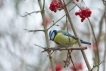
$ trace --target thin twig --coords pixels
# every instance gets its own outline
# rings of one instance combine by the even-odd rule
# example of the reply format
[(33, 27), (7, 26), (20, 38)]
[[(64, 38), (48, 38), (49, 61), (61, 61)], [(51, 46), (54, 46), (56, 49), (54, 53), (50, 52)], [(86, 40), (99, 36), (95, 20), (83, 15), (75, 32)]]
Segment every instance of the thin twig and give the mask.
[(73, 59), (72, 61), (71, 52), (73, 51), (68, 50), (69, 57), (75, 69), (77, 70), (77, 69), (75, 65)]
[[(67, 56), (65, 61), (63, 62), (65, 63), (64, 68), (69, 66), (70, 62), (70, 60), (68, 52), (67, 51)], [(70, 54), (71, 56), (71, 53)]]
[(104, 12), (100, 20), (99, 24), (98, 28), (99, 26), (99, 32), (97, 38), (98, 44), (99, 46), (100, 42), (101, 36), (103, 32), (102, 31), (103, 29), (102, 28), (104, 19), (105, 13), (106, 12)]
[(39, 45), (35, 44), (34, 44), (34, 45), (39, 47), (43, 49), (46, 48)]
[(102, 62), (101, 62), (97, 65), (93, 66), (93, 69), (92, 67), (91, 71), (96, 67), (100, 66), (100, 64), (102, 64), (104, 62), (105, 64), (105, 61), (102, 61)]
[[(106, 60), (106, 34), (105, 34), (104, 41), (104, 60), (105, 62)], [(104, 23), (105, 21), (105, 33), (106, 33), (106, 1), (104, 0), (105, 10), (104, 19), (105, 19)], [(106, 63), (104, 62), (103, 66), (103, 68), (104, 66), (103, 71), (106, 71), (106, 67), (105, 69), (106, 65)]]
[[(95, 42), (97, 48), (97, 52), (98, 62), (99, 65), (100, 62), (99, 49), (98, 44), (96, 38), (93, 28), (92, 24), (89, 18), (88, 19), (92, 32)], [(99, 71), (99, 66), (98, 67), (98, 71)]]
[(34, 32), (45, 31), (43, 30), (33, 30), (23, 29), (26, 30), (29, 32)]
[(25, 12), (28, 14), (22, 16), (22, 15), (19, 16), (24, 17), (25, 17), (34, 13), (38, 13), (42, 11), (34, 11), (29, 13)]

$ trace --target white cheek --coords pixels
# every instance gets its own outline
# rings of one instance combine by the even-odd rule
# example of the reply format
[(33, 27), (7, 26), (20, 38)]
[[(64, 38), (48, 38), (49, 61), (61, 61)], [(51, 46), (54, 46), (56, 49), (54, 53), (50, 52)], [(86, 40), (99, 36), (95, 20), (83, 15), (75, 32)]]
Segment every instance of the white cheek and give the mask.
[(53, 33), (52, 32), (51, 39), (54, 39), (55, 34)]

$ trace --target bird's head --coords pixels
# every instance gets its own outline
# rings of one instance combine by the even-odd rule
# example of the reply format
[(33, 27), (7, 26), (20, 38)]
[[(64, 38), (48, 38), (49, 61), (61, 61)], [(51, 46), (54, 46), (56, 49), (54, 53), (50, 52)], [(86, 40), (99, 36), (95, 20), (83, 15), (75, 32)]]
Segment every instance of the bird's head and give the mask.
[(57, 30), (51, 30), (49, 33), (50, 40), (54, 40), (55, 37), (57, 33)]

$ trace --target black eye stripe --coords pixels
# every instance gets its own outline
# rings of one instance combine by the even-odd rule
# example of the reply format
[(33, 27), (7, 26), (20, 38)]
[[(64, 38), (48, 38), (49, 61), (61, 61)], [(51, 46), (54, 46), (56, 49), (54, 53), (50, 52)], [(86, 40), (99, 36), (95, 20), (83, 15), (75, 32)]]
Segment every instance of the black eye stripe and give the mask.
[(52, 36), (53, 32), (51, 30), (50, 33), (50, 38)]
[(50, 39), (53, 34), (53, 31), (50, 31)]

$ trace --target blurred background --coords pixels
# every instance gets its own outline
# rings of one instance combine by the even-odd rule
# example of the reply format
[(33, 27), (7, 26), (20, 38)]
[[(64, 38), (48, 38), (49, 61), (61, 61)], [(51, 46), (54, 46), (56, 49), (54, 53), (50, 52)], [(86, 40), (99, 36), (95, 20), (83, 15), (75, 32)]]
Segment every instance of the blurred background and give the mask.
[[(51, 71), (51, 68), (49, 59), (46, 52), (42, 53), (43, 49), (39, 47), (34, 45), (35, 44), (39, 45), (43, 47), (47, 47), (46, 46), (45, 36), (43, 32), (29, 32), (27, 31), (30, 30), (43, 30), (42, 18), (40, 12), (36, 13), (33, 13), (29, 15), (26, 14), (37, 11), (40, 11), (39, 5), (37, 0), (0, 0), (0, 71)], [(80, 0), (79, 1), (78, 3), (76, 2), (80, 7), (85, 7), (87, 6), (92, 12), (92, 16), (91, 14), (90, 20), (93, 26), (94, 32), (96, 36), (98, 43), (99, 49), (100, 59), (101, 63), (105, 58), (104, 51), (105, 53), (105, 35), (106, 33), (105, 28), (106, 30), (105, 23), (106, 17), (104, 17), (105, 13), (105, 7), (102, 0), (84, 0), (85, 4), (83, 2), (82, 4)], [(81, 39), (83, 39), (92, 43), (92, 45), (91, 46), (85, 45), (82, 46), (87, 46), (88, 48), (89, 49), (85, 50), (88, 60), (92, 68), (94, 64), (93, 59), (94, 61), (94, 52), (96, 48), (92, 34), (91, 30), (90, 29), (89, 23), (87, 19), (83, 22), (81, 22), (79, 17), (77, 16), (75, 16), (75, 12), (80, 10), (79, 9), (78, 7), (72, 8), (76, 5), (72, 3), (71, 3), (67, 6), (69, 10), (72, 9), (70, 12), (70, 14), (78, 35)], [(45, 12), (46, 18), (45, 16), (46, 22), (48, 29), (54, 22), (59, 21), (49, 30), (54, 29), (58, 30), (62, 29), (66, 30), (67, 29), (66, 22), (66, 18), (67, 17), (63, 17), (65, 15), (64, 10), (58, 11), (55, 13), (49, 9), (50, 3), (53, 1), (51, 0), (46, 0), (45, 8)], [(55, 64), (56, 71), (74, 71), (73, 69), (73, 65), (70, 63), (69, 67), (63, 68), (64, 64), (63, 60), (67, 59), (66, 58), (67, 52), (65, 51), (55, 51), (52, 55), (53, 55), (53, 57)], [(73, 51), (72, 54), (72, 59), (73, 59), (75, 64), (79, 69), (79, 71), (87, 71), (87, 67), (86, 66), (82, 55), (80, 51)], [(102, 62), (100, 65), (100, 70), (103, 71), (105, 65)], [(51, 47), (55, 47), (57, 45), (52, 41), (50, 41), (50, 45)], [(73, 34), (72, 30), (69, 24), (69, 22), (67, 22), (69, 31)], [(71, 1), (69, 0), (65, 1), (67, 2)], [(60, 20), (59, 20), (62, 16), (63, 18)], [(73, 46), (76, 47), (78, 47), (78, 45)], [(27, 29), (28, 29), (28, 30), (24, 30)]]

